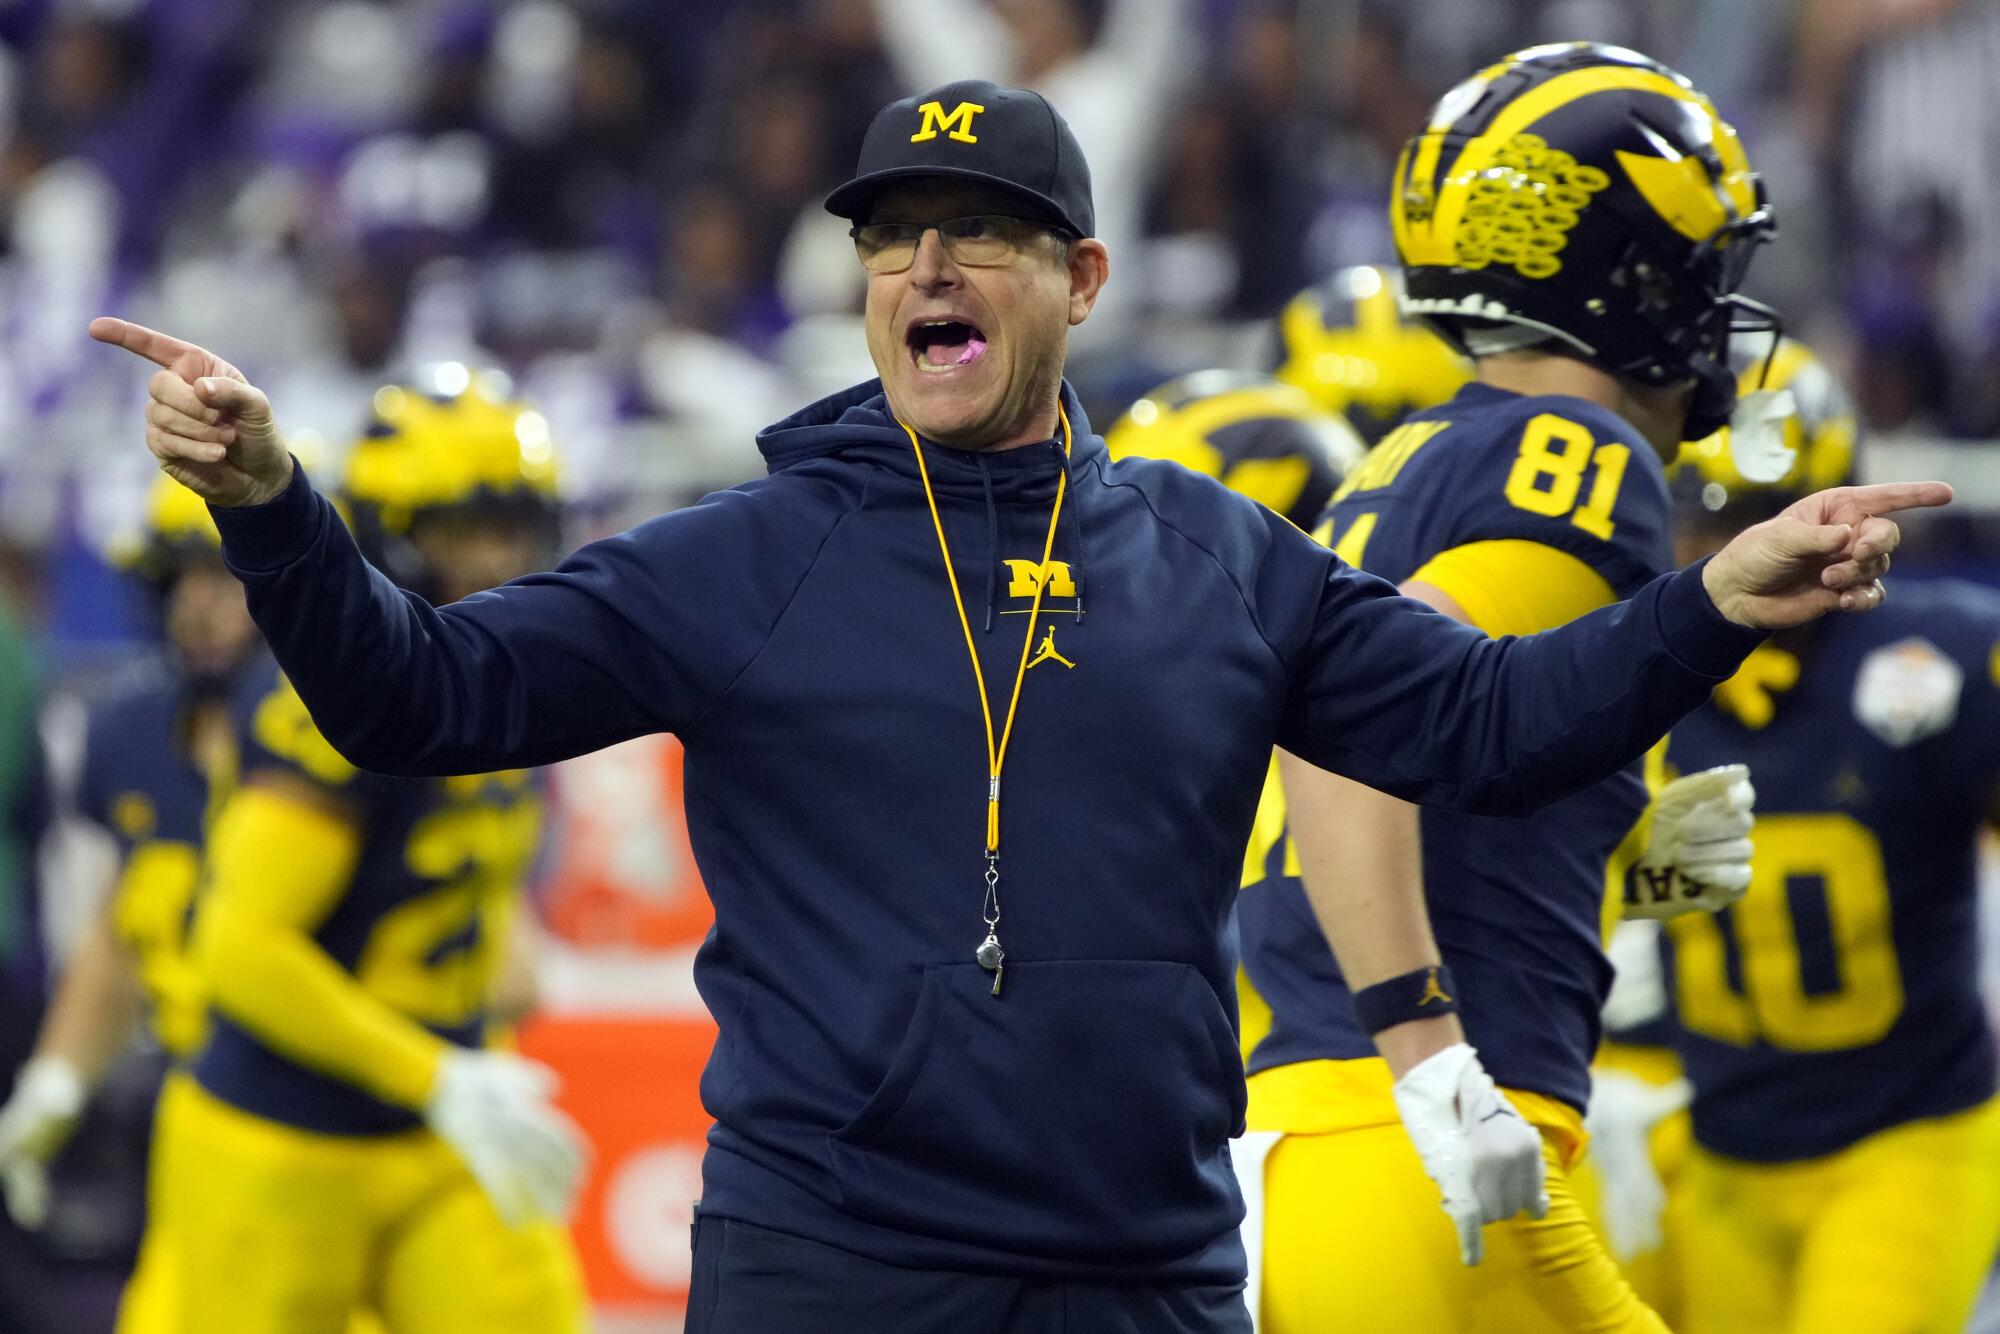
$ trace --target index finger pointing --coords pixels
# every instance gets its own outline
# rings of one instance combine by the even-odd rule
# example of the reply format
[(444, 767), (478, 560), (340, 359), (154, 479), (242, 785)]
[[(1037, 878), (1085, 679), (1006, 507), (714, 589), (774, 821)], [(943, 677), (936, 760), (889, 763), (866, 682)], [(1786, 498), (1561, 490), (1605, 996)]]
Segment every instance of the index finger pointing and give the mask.
[(1847, 519), (1858, 516), (1873, 516), (1917, 508), (1939, 507), (1951, 503), (1954, 492), (1948, 484), (1936, 481), (1875, 484), (1846, 488), (1839, 502), (1840, 517)]
[(91, 321), (87, 331), (93, 339), (123, 348), (168, 369), (190, 353), (205, 355), (197, 346), (133, 322), (113, 317), (98, 317)]

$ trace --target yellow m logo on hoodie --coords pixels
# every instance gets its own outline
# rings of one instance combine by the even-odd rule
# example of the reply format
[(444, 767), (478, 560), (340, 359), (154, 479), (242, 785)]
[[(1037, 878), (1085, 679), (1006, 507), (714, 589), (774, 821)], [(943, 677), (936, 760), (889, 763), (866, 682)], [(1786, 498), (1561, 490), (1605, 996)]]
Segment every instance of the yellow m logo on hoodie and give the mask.
[(1029, 559), (1007, 559), (1003, 562), (1009, 569), (1012, 576), (1008, 591), (1010, 597), (1033, 597), (1039, 587), (1046, 586), (1046, 596), (1059, 598), (1074, 597), (1078, 594), (1067, 562), (1052, 560), (1044, 563)]

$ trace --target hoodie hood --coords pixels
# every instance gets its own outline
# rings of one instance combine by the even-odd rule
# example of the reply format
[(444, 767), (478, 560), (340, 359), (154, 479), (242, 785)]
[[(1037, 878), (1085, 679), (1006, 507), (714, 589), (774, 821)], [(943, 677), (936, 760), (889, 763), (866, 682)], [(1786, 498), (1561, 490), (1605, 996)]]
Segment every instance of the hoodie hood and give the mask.
[[(907, 435), (892, 414), (878, 378), (823, 398), (760, 432), (756, 442), (772, 474), (814, 459), (837, 457), (881, 466), (919, 485), (918, 473)], [(999, 503), (1047, 502), (1053, 495), (1057, 468), (1048, 449), (1034, 444), (997, 452), (959, 450), (925, 439), (925, 459), (937, 495), (981, 498), (989, 485)], [(1060, 399), (1071, 426), (1072, 444), (1068, 464), (1071, 471), (1106, 457), (1104, 444), (1094, 433), (1073, 388), (1064, 380)], [(1060, 428), (1052, 443), (1060, 446)]]
[[(995, 625), (1001, 552), (1001, 508), (1048, 504), (1056, 498), (1058, 480), (1073, 475), (1087, 463), (1101, 464), (1108, 457), (1102, 440), (1095, 436), (1074, 390), (1065, 379), (1061, 387), (1061, 406), (1070, 423), (1071, 447), (1064, 456), (1061, 430), (1049, 440), (1000, 451), (967, 451), (924, 440), (924, 456), (933, 492), (941, 500), (974, 500), (984, 507), (983, 612), (977, 619), (989, 634)], [(772, 474), (820, 458), (837, 458), (878, 467), (916, 488), (922, 484), (909, 436), (891, 413), (879, 378), (817, 401), (760, 433), (756, 441)], [(1059, 540), (1070, 561), (1072, 578), (1079, 590), (1071, 612), (1080, 621), (1083, 613), (1082, 583), (1088, 548), (1084, 519), (1072, 484), (1063, 494), (1069, 520), (1059, 527)]]

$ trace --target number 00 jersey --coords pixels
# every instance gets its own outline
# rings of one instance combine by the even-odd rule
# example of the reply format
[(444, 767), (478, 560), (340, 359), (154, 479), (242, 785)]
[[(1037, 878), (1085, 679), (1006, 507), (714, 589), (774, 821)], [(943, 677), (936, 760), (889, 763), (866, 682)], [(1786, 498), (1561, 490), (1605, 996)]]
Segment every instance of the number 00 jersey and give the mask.
[(2000, 778), (2000, 595), (1967, 584), (1898, 582), (1884, 608), (1863, 617), (1828, 617), (1793, 646), (1767, 645), (1674, 732), (1669, 757), (1682, 770), (1746, 761), (1758, 791), (1752, 885), (1742, 901), (1714, 918), (1696, 914), (1671, 922), (1667, 946), (1676, 1017), (1674, 1040), (1695, 1089), (1693, 1125), (1699, 1143), (1720, 1154), (1759, 1162), (1823, 1157), (1891, 1126), (1969, 1108), (1995, 1092), (1995, 1052), (1978, 986), (1977, 836)]
[[(241, 773), (249, 783), (261, 772), (279, 771), (317, 787), (359, 820), (360, 854), (349, 883), (311, 939), (370, 996), (459, 1045), (482, 1046), (490, 997), (506, 931), (538, 839), (541, 814), (537, 779), (530, 770), (448, 779), (389, 778), (357, 771), (324, 740), (291, 686), (274, 675), (273, 685), (254, 706), (244, 726)], [(417, 1117), (351, 1085), (280, 1055), (218, 1009), (211, 1014), (212, 1036), (193, 1067), (199, 1083), (224, 1101), (270, 1120), (331, 1135), (371, 1135), (414, 1127)]]
[[(1350, 563), (1397, 583), (1416, 577), (1445, 589), (1489, 634), (1524, 632), (1556, 625), (1628, 595), (1670, 566), (1668, 493), (1658, 454), (1632, 427), (1603, 407), (1565, 396), (1524, 397), (1474, 382), (1447, 404), (1415, 416), (1379, 443), (1347, 478), (1329, 510), (1334, 550)], [(1648, 795), (1641, 763), (1521, 820), (1424, 810), (1420, 819), (1426, 896), (1438, 943), (1457, 980), (1465, 1028), (1497, 1082), (1584, 1107), (1609, 971), (1601, 946), (1609, 863), (1643, 810)], [(1372, 1057), (1372, 1041), (1355, 1021), (1344, 984), (1298, 879), (1298, 863), (1269, 804), (1281, 788), (1272, 783), (1248, 859), (1238, 910), (1246, 978), (1271, 1011), (1271, 1028), (1249, 1055), (1250, 1073), (1306, 1060)]]

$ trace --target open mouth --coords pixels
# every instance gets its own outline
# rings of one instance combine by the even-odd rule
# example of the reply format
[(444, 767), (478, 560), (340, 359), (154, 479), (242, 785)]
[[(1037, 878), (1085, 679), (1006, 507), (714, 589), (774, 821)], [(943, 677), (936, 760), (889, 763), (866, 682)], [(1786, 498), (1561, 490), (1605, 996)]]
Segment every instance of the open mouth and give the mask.
[(922, 371), (936, 373), (949, 371), (972, 364), (984, 354), (988, 345), (983, 333), (969, 322), (953, 319), (933, 319), (914, 322), (905, 333), (916, 367)]

